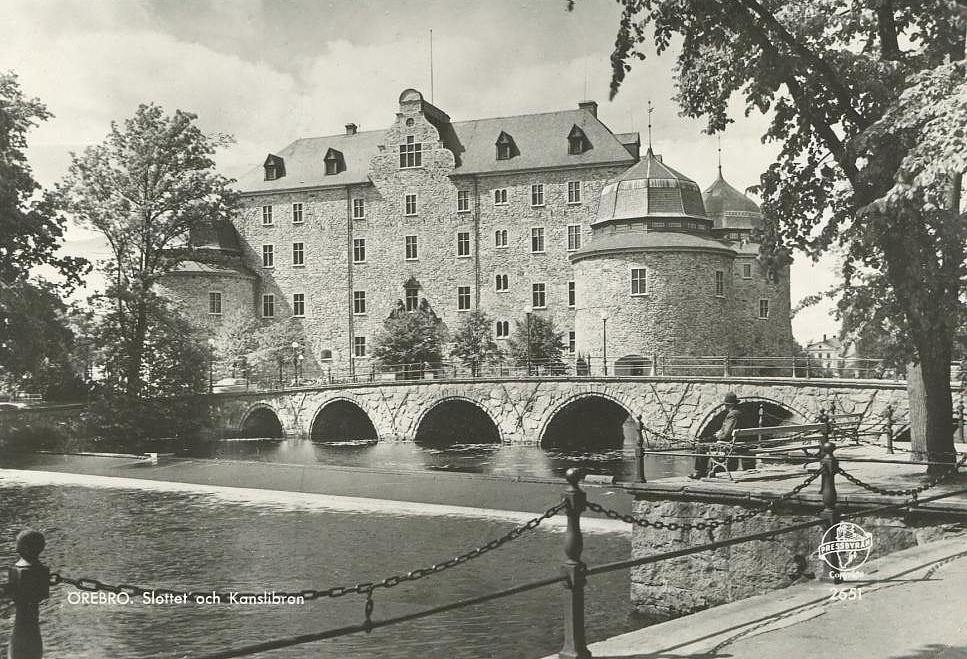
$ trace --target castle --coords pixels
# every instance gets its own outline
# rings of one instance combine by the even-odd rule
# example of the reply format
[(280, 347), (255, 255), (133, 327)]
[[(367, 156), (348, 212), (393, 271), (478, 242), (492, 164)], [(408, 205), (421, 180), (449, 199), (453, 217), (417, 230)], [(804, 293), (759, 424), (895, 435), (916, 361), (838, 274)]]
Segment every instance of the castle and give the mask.
[(455, 122), (414, 89), (402, 92), (395, 122), (386, 130), (360, 131), (350, 123), (342, 135), (299, 139), (238, 180), (244, 204), (232, 226), (213, 226), (193, 233), (188, 258), (165, 277), (162, 287), (197, 324), (214, 330), (239, 308), (267, 322), (294, 317), (302, 325), (306, 367), (369, 370), (370, 350), (384, 320), (401, 299), (412, 310), (424, 297), (452, 331), (464, 313), (480, 309), (494, 319), (494, 338), (502, 342), (527, 312), (547, 315), (564, 335), (570, 351), (599, 356), (606, 353), (617, 372), (631, 374), (642, 358), (654, 355), (792, 355), (788, 268), (769, 270), (756, 259), (764, 219), (757, 205), (719, 176), (703, 194), (694, 181), (674, 170), (649, 148), (641, 155), (638, 133), (615, 134), (597, 118), (597, 103), (585, 100), (572, 110)]

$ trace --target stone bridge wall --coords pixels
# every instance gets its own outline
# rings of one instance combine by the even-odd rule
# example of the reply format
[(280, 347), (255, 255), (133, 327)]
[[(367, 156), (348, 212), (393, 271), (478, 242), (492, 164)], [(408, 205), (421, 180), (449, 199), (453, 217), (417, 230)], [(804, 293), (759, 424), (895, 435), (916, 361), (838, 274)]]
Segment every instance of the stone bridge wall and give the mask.
[(403, 441), (413, 439), (426, 412), (446, 400), (458, 399), (472, 402), (488, 414), (497, 428), (503, 444), (539, 444), (549, 421), (571, 401), (588, 397), (606, 398), (623, 407), (633, 417), (641, 416), (646, 428), (683, 438), (694, 437), (719, 407), (726, 392), (735, 391), (742, 399), (774, 402), (793, 412), (792, 422), (813, 419), (820, 409), (835, 403), (836, 411), (864, 413), (867, 421), (879, 420), (890, 403), (898, 420), (906, 418), (907, 398), (904, 383), (836, 380), (643, 377), (639, 378), (482, 380), (452, 381), (385, 382), (280, 391), (219, 394), (212, 396), (213, 425), (217, 437), (240, 432), (248, 416), (260, 408), (267, 408), (278, 416), (286, 436), (309, 438), (314, 420), (321, 409), (335, 400), (348, 400), (360, 407), (371, 419), (380, 441)]

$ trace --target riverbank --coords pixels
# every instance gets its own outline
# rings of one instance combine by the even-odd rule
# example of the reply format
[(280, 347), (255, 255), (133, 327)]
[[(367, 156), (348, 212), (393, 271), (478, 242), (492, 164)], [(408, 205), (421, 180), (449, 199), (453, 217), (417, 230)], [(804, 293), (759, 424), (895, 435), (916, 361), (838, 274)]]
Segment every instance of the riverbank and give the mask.
[[(156, 464), (147, 459), (129, 456), (39, 454), (28, 453), (1, 457), (1, 469), (39, 471), (215, 486), (399, 501), (403, 502), (539, 513), (560, 501), (566, 483), (563, 479), (517, 476), (513, 477), (456, 472), (380, 469), (309, 464), (167, 457)], [(606, 500), (611, 507), (624, 513), (631, 512), (631, 496), (607, 483), (586, 482), (585, 486), (596, 500)]]

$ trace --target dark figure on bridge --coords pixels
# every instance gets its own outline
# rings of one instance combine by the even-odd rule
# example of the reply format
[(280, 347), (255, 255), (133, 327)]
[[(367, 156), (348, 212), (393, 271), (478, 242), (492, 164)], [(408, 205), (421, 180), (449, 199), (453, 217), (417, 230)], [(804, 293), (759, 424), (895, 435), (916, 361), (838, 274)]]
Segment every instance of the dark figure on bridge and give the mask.
[[(700, 437), (696, 440), (701, 443), (726, 442), (731, 441), (732, 433), (741, 427), (740, 412), (738, 406), (739, 400), (735, 392), (728, 392), (723, 400), (727, 412), (720, 429), (713, 434), (704, 437)], [(700, 455), (695, 458), (695, 472), (688, 476), (694, 480), (708, 476), (708, 455)], [(755, 467), (755, 458), (741, 458), (742, 469), (751, 469)], [(702, 453), (707, 453), (708, 449), (698, 444), (695, 452)], [(738, 465), (729, 460), (729, 471), (734, 470)]]

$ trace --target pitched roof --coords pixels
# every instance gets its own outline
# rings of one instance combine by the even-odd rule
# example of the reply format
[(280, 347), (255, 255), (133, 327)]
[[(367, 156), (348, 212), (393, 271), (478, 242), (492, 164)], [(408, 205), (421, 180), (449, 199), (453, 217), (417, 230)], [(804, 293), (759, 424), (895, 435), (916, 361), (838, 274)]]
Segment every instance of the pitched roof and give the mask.
[[(609, 129), (587, 110), (576, 109), (563, 111), (465, 121), (450, 123), (441, 138), (446, 146), (454, 151), (457, 164), (452, 174), (482, 174), (534, 169), (613, 164), (631, 166), (634, 160), (622, 143)], [(386, 129), (352, 134), (300, 139), (275, 154), (285, 159), (285, 178), (265, 181), (262, 166), (254, 168), (239, 178), (238, 184), (241, 191), (250, 192), (333, 185), (359, 184), (367, 182), (370, 161), (384, 142)], [(496, 160), (495, 142), (502, 131), (512, 136), (518, 153), (508, 160)], [(343, 152), (346, 170), (334, 175), (325, 175), (323, 157), (330, 148)], [(592, 147), (581, 154), (569, 154), (567, 136), (575, 125), (583, 131)]]

